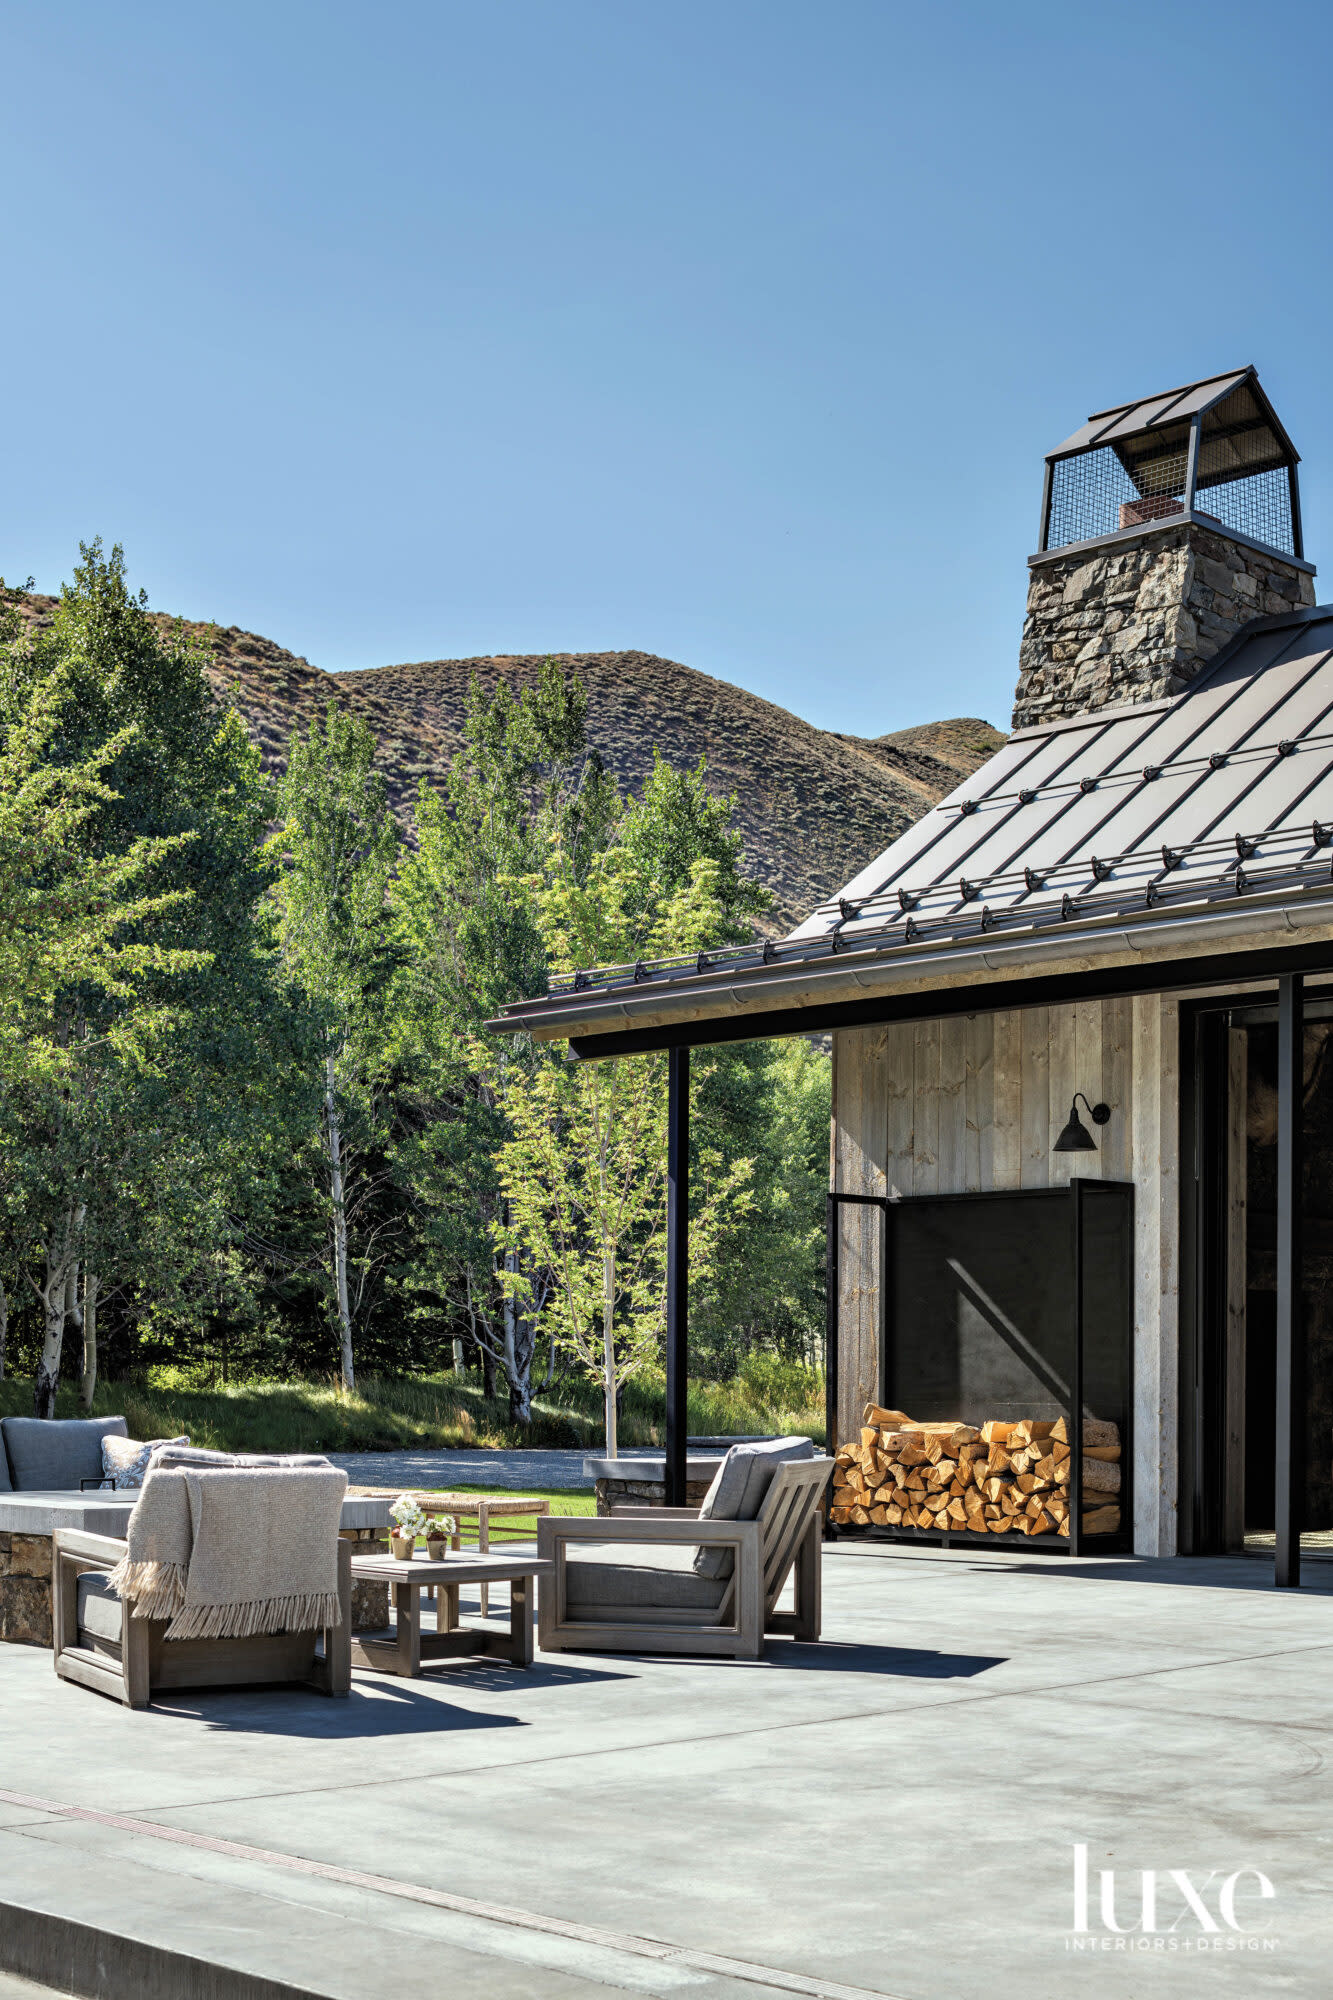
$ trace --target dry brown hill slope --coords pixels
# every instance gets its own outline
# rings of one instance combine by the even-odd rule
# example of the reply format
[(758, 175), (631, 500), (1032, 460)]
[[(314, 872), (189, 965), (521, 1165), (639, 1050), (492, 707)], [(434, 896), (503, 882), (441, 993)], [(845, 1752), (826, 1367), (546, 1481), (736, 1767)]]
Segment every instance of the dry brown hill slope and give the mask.
[[(589, 692), (589, 737), (622, 787), (636, 787), (651, 770), (654, 748), (676, 765), (706, 760), (711, 788), (733, 794), (749, 868), (775, 895), (771, 929), (785, 930), (841, 885), (941, 796), (979, 766), (1004, 738), (989, 723), (954, 719), (869, 740), (822, 731), (768, 701), (679, 663), (633, 651), (552, 656), (580, 671)], [(371, 725), (396, 813), (404, 823), (419, 779), (436, 784), (459, 744), (468, 686), (473, 674), (488, 691), (503, 679), (516, 689), (533, 681), (544, 655), (430, 661), (329, 674), (264, 638), (233, 628), (188, 625), (213, 647), (215, 685), (233, 695), (270, 768), (281, 769), (292, 728), (304, 730), (330, 699), (340, 702)], [(39, 618), (49, 613), (50, 600), (33, 600)]]

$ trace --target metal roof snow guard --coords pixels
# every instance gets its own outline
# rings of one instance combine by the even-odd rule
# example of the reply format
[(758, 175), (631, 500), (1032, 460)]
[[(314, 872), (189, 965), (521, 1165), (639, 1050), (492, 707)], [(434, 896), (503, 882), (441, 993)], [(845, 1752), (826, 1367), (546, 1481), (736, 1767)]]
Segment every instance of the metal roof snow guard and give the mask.
[(1298, 455), (1260, 385), (1254, 368), (1250, 366), (1099, 412), (1047, 456), (1039, 548), (1043, 553), (1130, 533), (1158, 520), (1196, 520), (1296, 558), (1304, 558), (1297, 473)]

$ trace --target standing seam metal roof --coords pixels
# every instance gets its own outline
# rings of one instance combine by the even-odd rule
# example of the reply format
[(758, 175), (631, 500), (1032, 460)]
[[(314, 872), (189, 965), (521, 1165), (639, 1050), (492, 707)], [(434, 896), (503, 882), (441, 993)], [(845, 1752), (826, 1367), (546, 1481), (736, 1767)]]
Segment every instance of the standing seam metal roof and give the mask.
[(1193, 686), (1174, 699), (1108, 709), (1015, 734), (990, 760), (784, 939), (639, 964), (596, 968), (552, 981), (549, 996), (506, 1009), (505, 1026), (607, 1010), (622, 995), (650, 1005), (655, 988), (681, 987), (695, 1012), (711, 990), (735, 979), (788, 979), (804, 965), (815, 971), (854, 953), (856, 965), (903, 969), (928, 962), (936, 972), (1002, 945), (1039, 944), (1057, 957), (1062, 931), (1084, 951), (1094, 933), (1127, 942), (1136, 931), (1163, 943), (1172, 919), (1264, 922), (1276, 907), (1292, 925), (1333, 900), (1333, 606), (1252, 622), (1234, 638)]
[(1021, 734), (791, 934), (791, 944), (835, 937), (846, 949), (883, 932), (883, 946), (1064, 922), (1073, 917), (1124, 917), (1168, 906), (1326, 884), (1333, 870), (1333, 608), (1249, 626), (1193, 687), (1172, 701), (1102, 711), (1068, 724)]

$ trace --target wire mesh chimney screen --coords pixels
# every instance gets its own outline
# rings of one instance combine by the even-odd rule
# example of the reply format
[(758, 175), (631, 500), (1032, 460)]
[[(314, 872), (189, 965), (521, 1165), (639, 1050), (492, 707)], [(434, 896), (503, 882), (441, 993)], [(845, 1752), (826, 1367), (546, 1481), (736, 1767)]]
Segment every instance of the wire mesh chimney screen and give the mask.
[[(1178, 422), (1115, 436), (1113, 441), (1053, 462), (1044, 548), (1051, 550), (1104, 537), (1184, 514), (1190, 504), (1189, 475), (1190, 423)], [(1294, 455), (1273, 429), (1267, 411), (1244, 383), (1201, 418), (1192, 512), (1216, 521), (1220, 527), (1290, 555), (1299, 555), (1293, 512)]]
[(1183, 513), (1187, 463), (1187, 444), (1175, 450), (1159, 454), (1133, 476), (1111, 446), (1057, 462), (1053, 469), (1050, 519), (1046, 546), (1051, 549), (1103, 537), (1130, 528)]

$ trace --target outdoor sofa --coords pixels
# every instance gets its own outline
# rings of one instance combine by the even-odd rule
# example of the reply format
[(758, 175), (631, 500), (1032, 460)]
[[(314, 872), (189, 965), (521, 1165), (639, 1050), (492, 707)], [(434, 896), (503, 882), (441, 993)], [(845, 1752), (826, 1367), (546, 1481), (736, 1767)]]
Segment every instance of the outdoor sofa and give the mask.
[(0, 1419), (0, 1493), (35, 1491), (78, 1494), (92, 1490), (103, 1478), (102, 1437), (129, 1435), (125, 1416), (116, 1415), (93, 1418), (47, 1420), (11, 1416)]

